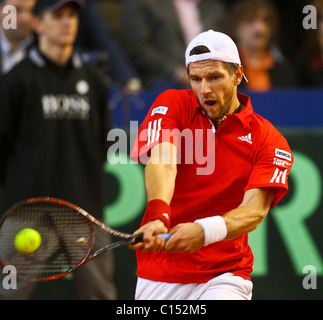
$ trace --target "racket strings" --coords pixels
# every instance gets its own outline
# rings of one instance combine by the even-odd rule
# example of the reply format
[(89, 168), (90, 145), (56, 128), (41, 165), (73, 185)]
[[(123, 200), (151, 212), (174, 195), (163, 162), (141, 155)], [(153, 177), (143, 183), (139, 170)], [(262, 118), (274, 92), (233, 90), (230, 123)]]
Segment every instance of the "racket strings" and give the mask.
[[(34, 202), (36, 203), (17, 206), (4, 221), (0, 230), (0, 257), (2, 265), (12, 265), (16, 268), (18, 276), (21, 280), (30, 281), (40, 280), (53, 277), (68, 271), (76, 266), (84, 260), (90, 252), (93, 241), (93, 233), (91, 223), (75, 210), (69, 207), (49, 202)], [(19, 252), (13, 245), (18, 232), (26, 228), (31, 228), (37, 230), (41, 235), (41, 244), (39, 248), (32, 253), (26, 254)]]

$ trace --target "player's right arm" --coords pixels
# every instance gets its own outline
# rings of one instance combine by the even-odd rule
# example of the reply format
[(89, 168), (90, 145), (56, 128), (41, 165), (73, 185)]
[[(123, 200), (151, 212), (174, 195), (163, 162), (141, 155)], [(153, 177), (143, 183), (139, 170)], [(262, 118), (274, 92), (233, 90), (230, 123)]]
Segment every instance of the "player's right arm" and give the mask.
[[(151, 157), (145, 168), (145, 185), (148, 204), (155, 200), (164, 202), (166, 206), (170, 204), (174, 192), (176, 175), (177, 173), (177, 150), (173, 143), (163, 142), (154, 146), (151, 150)], [(153, 237), (155, 234), (168, 232), (168, 228), (163, 220), (157, 218), (149, 221), (134, 233), (144, 233), (144, 242), (133, 246), (132, 249), (140, 249), (144, 252), (160, 250), (164, 247), (164, 240), (159, 237)]]
[(151, 151), (151, 157), (145, 168), (145, 185), (147, 194), (147, 198), (148, 202), (154, 199), (160, 199), (170, 204), (174, 192), (175, 184), (175, 180), (177, 172), (177, 149), (172, 143), (168, 142), (163, 142), (154, 146)]

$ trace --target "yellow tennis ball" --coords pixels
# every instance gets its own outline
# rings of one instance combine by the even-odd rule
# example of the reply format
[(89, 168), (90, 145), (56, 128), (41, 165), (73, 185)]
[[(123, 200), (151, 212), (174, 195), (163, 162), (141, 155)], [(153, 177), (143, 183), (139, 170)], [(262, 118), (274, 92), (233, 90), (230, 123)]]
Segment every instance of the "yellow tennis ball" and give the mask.
[(39, 232), (37, 230), (29, 228), (24, 228), (26, 229), (23, 229), (16, 235), (14, 243), (16, 249), (20, 252), (26, 254), (31, 253), (38, 249), (41, 244), (41, 236)]

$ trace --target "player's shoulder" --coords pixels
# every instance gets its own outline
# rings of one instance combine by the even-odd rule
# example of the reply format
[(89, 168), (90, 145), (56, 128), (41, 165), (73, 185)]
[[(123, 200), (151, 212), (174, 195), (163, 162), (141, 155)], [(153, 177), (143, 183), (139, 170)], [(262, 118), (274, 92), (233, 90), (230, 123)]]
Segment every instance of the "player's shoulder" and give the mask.
[(173, 108), (179, 108), (183, 111), (192, 108), (196, 107), (196, 98), (192, 90), (190, 89), (179, 90), (177, 89), (167, 89), (158, 95), (155, 101), (155, 104), (162, 105)]
[(250, 125), (253, 131), (259, 135), (269, 133), (276, 134), (279, 132), (278, 131), (272, 123), (268, 120), (259, 114), (254, 111), (250, 97), (246, 95), (239, 92), (238, 91), (238, 96), (240, 103), (245, 107), (239, 114), (238, 112), (238, 117), (240, 117), (242, 122), (244, 126), (248, 126)]
[(259, 114), (254, 112), (253, 115), (252, 124), (260, 130), (263, 131), (278, 132), (277, 128), (273, 125), (270, 121)]
[(259, 144), (263, 145), (268, 144), (275, 144), (280, 143), (278, 144), (288, 145), (286, 138), (283, 135), (269, 120), (256, 113), (253, 113), (252, 124), (253, 130), (258, 136), (258, 138)]
[(165, 117), (178, 119), (181, 123), (183, 125), (190, 122), (190, 120), (194, 117), (196, 109), (198, 104), (195, 95), (191, 89), (180, 90), (174, 89), (168, 89), (159, 94), (155, 100), (151, 108), (151, 114), (163, 114)]
[(181, 89), (183, 90), (177, 89), (166, 89), (157, 96), (162, 97), (174, 97), (180, 99), (189, 99), (192, 97), (192, 93), (194, 96), (192, 89)]
[(253, 126), (261, 132), (267, 133), (278, 134), (279, 132), (277, 128), (267, 119), (260, 115), (254, 112), (252, 122)]

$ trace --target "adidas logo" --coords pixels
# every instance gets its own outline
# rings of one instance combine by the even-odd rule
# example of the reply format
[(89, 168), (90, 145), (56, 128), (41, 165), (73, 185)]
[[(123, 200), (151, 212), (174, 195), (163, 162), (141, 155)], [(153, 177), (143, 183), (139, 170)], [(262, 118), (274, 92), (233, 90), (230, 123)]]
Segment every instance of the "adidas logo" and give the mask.
[(247, 134), (249, 135), (243, 136), (238, 137), (239, 140), (249, 142), (247, 143), (252, 144), (251, 135), (251, 133)]

